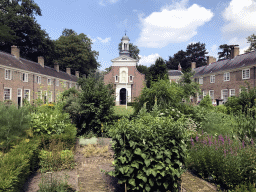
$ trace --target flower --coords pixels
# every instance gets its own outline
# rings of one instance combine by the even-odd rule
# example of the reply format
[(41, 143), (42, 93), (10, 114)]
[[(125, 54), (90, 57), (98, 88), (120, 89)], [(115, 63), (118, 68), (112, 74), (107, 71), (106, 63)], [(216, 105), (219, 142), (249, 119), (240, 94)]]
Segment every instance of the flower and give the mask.
[(198, 143), (198, 138), (199, 138), (197, 133), (196, 140)]
[(252, 138), (251, 141), (252, 146), (254, 143)]
[(245, 144), (244, 139), (242, 143), (243, 147), (244, 148), (245, 148)]

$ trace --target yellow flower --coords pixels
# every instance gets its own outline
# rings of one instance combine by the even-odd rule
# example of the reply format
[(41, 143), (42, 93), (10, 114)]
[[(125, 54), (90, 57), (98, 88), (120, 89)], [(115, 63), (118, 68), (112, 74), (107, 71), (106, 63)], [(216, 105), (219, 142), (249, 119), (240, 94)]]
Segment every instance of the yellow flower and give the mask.
[(26, 139), (24, 140), (28, 143), (30, 140), (31, 139)]

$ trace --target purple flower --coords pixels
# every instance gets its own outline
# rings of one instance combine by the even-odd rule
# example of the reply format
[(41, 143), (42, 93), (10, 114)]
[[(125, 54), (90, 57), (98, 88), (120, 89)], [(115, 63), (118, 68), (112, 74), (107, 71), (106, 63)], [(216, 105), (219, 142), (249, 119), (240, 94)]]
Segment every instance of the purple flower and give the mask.
[(254, 145), (254, 142), (252, 138), (251, 140), (251, 144)]
[(209, 146), (211, 146), (212, 142), (210, 137), (209, 140)]
[(230, 146), (230, 138), (228, 138), (228, 143)]
[(244, 139), (242, 143), (243, 147), (244, 148), (245, 148), (245, 144)]
[(238, 148), (241, 149), (241, 146)]
[(222, 144), (224, 144), (224, 139), (221, 134), (220, 136), (219, 134), (219, 141), (222, 141)]
[(233, 153), (232, 150), (232, 148), (230, 148), (231, 152), (231, 155)]
[(199, 138), (197, 134), (196, 139), (197, 143), (198, 142), (198, 138)]

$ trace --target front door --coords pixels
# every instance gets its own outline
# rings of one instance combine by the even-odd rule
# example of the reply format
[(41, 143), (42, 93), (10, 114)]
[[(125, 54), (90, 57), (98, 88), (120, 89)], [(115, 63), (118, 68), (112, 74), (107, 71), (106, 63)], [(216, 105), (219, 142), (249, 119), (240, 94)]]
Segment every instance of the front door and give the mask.
[(122, 88), (120, 91), (120, 105), (125, 105), (126, 103), (126, 98), (127, 92), (125, 88)]

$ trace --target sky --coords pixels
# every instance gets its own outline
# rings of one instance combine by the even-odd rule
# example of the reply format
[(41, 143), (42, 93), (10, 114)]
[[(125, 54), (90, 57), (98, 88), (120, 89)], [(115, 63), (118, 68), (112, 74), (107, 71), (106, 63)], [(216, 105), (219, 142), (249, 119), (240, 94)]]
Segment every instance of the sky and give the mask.
[(240, 48), (240, 55), (250, 46), (246, 38), (256, 32), (256, 0), (53, 0), (34, 0), (42, 10), (42, 16), (36, 16), (36, 20), (49, 35), (52, 40), (57, 40), (61, 35), (64, 28), (72, 29), (79, 34), (83, 33), (89, 37), (93, 42), (92, 49), (99, 52), (98, 62), (100, 63), (100, 70), (110, 67), (112, 63), (111, 60), (119, 56), (118, 45), (125, 34), (129, 37), (130, 41), (140, 49), (140, 59), (139, 64), (149, 66), (154, 63), (157, 58), (161, 57), (165, 60), (167, 60), (180, 50), (186, 50), (187, 45), (191, 43), (205, 43), (209, 56), (218, 57), (218, 47), (223, 44), (238, 44)]

